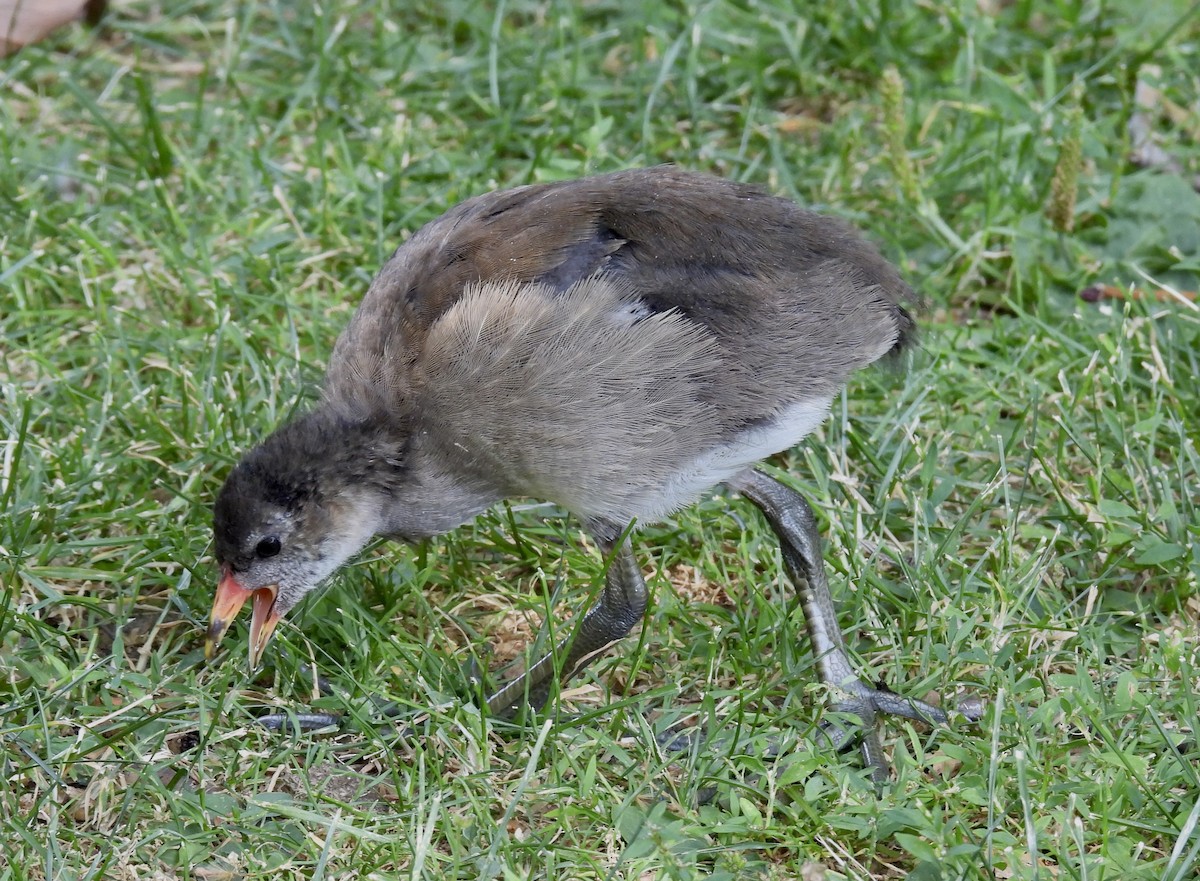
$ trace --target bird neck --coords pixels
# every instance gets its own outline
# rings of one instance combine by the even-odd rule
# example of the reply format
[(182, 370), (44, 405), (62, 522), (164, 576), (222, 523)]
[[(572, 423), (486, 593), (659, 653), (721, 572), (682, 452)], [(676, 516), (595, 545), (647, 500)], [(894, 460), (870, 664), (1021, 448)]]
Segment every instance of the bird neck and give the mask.
[(422, 444), (419, 433), (409, 446), (404, 479), (393, 486), (385, 502), (381, 516), (385, 534), (404, 540), (414, 541), (446, 533), (471, 520), (504, 497), (494, 486), (446, 463), (438, 453)]
[[(353, 509), (353, 522), (372, 525), (374, 533), (412, 541), (443, 534), (467, 522), (504, 497), (482, 477), (474, 477), (444, 460), (436, 446), (425, 442), (428, 433), (413, 429), (407, 420), (358, 419), (328, 405), (315, 410), (298, 420), (298, 434), (307, 441), (309, 460), (326, 474), (325, 486)], [(356, 534), (346, 540), (365, 543), (371, 536)]]

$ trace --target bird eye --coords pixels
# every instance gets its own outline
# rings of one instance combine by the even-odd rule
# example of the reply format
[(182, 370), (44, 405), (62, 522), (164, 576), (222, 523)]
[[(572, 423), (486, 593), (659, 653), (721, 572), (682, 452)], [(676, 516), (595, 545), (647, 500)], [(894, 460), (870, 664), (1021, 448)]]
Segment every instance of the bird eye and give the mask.
[(259, 541), (256, 547), (257, 556), (261, 558), (266, 558), (275, 556), (279, 554), (281, 550), (281, 540), (276, 536), (268, 536)]

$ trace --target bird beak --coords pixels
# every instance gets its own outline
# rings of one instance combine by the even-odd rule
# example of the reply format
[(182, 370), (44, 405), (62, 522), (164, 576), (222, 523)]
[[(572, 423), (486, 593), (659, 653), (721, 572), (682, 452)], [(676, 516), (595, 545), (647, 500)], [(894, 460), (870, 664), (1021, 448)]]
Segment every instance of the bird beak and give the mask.
[(249, 650), (249, 667), (252, 671), (257, 668), (267, 644), (281, 616), (275, 609), (277, 585), (270, 585), (254, 591)]
[(269, 585), (252, 591), (240, 586), (228, 566), (222, 566), (222, 574), (212, 608), (205, 646), (205, 658), (211, 660), (220, 641), (245, 603), (253, 596), (252, 617), (249, 650), (250, 670), (256, 668), (281, 615), (275, 611), (276, 585)]

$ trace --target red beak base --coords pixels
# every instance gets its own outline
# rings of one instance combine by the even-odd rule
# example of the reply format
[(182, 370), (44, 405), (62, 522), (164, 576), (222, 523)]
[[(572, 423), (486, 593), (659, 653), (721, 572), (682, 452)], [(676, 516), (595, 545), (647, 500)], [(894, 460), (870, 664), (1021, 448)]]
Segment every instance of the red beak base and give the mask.
[(211, 660), (219, 643), (245, 603), (253, 596), (249, 656), (250, 668), (255, 669), (272, 634), (281, 617), (274, 609), (277, 590), (277, 585), (270, 585), (251, 591), (241, 586), (234, 577), (230, 568), (226, 565), (221, 568), (221, 576), (212, 607), (205, 645), (205, 658)]

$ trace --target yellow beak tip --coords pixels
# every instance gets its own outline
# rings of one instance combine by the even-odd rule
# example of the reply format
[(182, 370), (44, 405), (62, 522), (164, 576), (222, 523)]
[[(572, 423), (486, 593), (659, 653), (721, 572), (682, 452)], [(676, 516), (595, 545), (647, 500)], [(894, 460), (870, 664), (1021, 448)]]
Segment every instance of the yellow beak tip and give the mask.
[(219, 619), (213, 619), (211, 622), (206, 634), (204, 653), (206, 661), (211, 661), (215, 655), (218, 647), (231, 622)]

